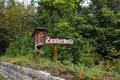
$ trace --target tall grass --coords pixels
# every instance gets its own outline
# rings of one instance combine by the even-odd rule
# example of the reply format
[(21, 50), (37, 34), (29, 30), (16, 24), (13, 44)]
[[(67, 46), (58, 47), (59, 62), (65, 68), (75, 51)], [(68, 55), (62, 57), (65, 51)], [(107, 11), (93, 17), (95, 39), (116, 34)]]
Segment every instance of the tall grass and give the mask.
[[(107, 62), (107, 63), (104, 61), (100, 61), (102, 62), (98, 65), (95, 65), (91, 67), (87, 66), (84, 64), (82, 64), (76, 65), (70, 62), (64, 61), (66, 62), (62, 63), (59, 61), (55, 62), (48, 58), (42, 58), (40, 57), (35, 59), (33, 58), (33, 54), (29, 54), (25, 56), (21, 56), (12, 58), (7, 56), (1, 57), (0, 56), (0, 61), (5, 61), (15, 64), (28, 67), (39, 70), (43, 68), (46, 68), (51, 70), (52, 75), (58, 75), (58, 77), (60, 73), (65, 72), (71, 72), (75, 74), (73, 75), (83, 80), (102, 80), (103, 78), (103, 76), (112, 77), (113, 79), (114, 80), (119, 80), (120, 77), (119, 76), (120, 72), (119, 74), (119, 66), (118, 64), (119, 62), (115, 65), (111, 67), (108, 66), (112, 63)], [(110, 67), (107, 69), (105, 68)]]

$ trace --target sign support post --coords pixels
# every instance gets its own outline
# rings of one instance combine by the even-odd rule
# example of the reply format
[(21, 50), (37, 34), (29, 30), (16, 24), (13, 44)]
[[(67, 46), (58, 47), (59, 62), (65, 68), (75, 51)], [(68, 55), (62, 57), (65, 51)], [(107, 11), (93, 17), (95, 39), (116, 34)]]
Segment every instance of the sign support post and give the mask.
[(54, 44), (54, 60), (56, 63), (57, 59), (57, 44)]

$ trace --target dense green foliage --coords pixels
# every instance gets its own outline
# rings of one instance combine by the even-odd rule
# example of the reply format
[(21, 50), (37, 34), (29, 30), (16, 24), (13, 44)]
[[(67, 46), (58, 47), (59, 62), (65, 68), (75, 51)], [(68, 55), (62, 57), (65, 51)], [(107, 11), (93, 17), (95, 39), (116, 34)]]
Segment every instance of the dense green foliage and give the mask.
[[(103, 0), (96, 2), (93, 0), (93, 3), (89, 5), (91, 6), (86, 7), (82, 7), (79, 5), (80, 1), (81, 0), (60, 0), (62, 1), (55, 0), (49, 1), (51, 0), (41, 0), (41, 2), (39, 2), (38, 12), (37, 12), (39, 24), (40, 25), (45, 27), (48, 28), (48, 32), (47, 36), (64, 38), (64, 37), (68, 38), (72, 38), (74, 40), (74, 44), (70, 46), (63, 46), (59, 45), (59, 52), (58, 50), (59, 56), (59, 60), (62, 61), (66, 60), (70, 61), (70, 59), (73, 63), (77, 63), (94, 64), (95, 62), (96, 61), (101, 60), (96, 56), (103, 56), (100, 58), (106, 58), (111, 59), (111, 57), (114, 58), (119, 58), (120, 54), (119, 52), (120, 48), (119, 45), (120, 37), (119, 22), (119, 18), (117, 17), (120, 11), (113, 8), (113, 10), (110, 5), (112, 5), (113, 4), (106, 0)], [(51, 54), (48, 55), (48, 52), (52, 54), (52, 50), (50, 49), (54, 46), (44, 46), (46, 47), (42, 49), (46, 50), (43, 52), (45, 56), (51, 57), (53, 55)], [(116, 52), (113, 52), (113, 48), (116, 51)], [(117, 4), (115, 7), (117, 7), (119, 8)], [(115, 2), (114, 5), (116, 2), (116, 1), (112, 1)], [(114, 53), (114, 57), (112, 54)], [(108, 55), (111, 54), (112, 56)], [(103, 6), (100, 5), (105, 5)]]
[(15, 2), (14, 0), (10, 0), (9, 3), (5, 3), (8, 5), (4, 5), (4, 0), (2, 1), (0, 1), (0, 14), (1, 12), (0, 19), (0, 33), (1, 31), (0, 36), (0, 55), (3, 55), (5, 53), (10, 56), (16, 56), (23, 55), (27, 54), (31, 52), (32, 54), (33, 50), (32, 48), (34, 47), (33, 44), (31, 35), (33, 30), (36, 25), (34, 24), (36, 23), (35, 20), (35, 9), (30, 5), (26, 7), (23, 4)]
[[(81, 0), (50, 0), (42, 0), (38, 2), (39, 7), (38, 5), (37, 9), (33, 6), (34, 4), (34, 0), (31, 1), (31, 5), (25, 6), (22, 4), (13, 0), (8, 3), (4, 6), (5, 1), (4, 0), (0, 2), (0, 9), (1, 7), (0, 14), (1, 21), (0, 24), (0, 42), (1, 46), (0, 47), (0, 52), (2, 56), (6, 51), (6, 55), (16, 56), (29, 54), (33, 53), (33, 46), (34, 48), (33, 41), (31, 35), (34, 28), (38, 26), (48, 28), (48, 32), (47, 32), (46, 36), (64, 38), (71, 38), (75, 41), (73, 45), (58, 45), (58, 60), (62, 62), (68, 61), (72, 62), (76, 64), (82, 64), (80, 63), (87, 65), (95, 64), (99, 62), (104, 58), (104, 59), (108, 59), (112, 60), (118, 58), (119, 60), (120, 56), (120, 30), (119, 26), (120, 22), (120, 13), (119, 8), (120, 10), (119, 4), (115, 4), (120, 2), (118, 1), (110, 1), (104, 0), (98, 1), (92, 0), (92, 3), (88, 6), (86, 7), (80, 6)], [(41, 56), (46, 57), (53, 58), (53, 45), (46, 45), (42, 48), (41, 52)]]

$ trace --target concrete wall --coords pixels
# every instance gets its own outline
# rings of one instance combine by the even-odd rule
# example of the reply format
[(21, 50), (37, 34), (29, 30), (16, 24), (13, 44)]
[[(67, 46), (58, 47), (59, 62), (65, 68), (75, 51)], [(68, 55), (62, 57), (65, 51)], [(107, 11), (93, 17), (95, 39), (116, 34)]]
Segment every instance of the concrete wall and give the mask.
[(32, 69), (20, 66), (5, 62), (0, 62), (0, 74), (4, 76), (6, 80), (66, 80), (58, 77), (51, 76), (50, 73), (45, 72), (36, 70), (32, 70)]

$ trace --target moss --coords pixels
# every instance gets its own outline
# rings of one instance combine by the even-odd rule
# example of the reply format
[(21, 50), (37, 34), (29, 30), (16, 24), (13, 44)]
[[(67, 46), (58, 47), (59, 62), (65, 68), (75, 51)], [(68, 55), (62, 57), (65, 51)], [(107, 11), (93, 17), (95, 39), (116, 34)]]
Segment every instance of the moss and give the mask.
[(0, 80), (5, 80), (5, 79), (1, 74), (0, 76)]

